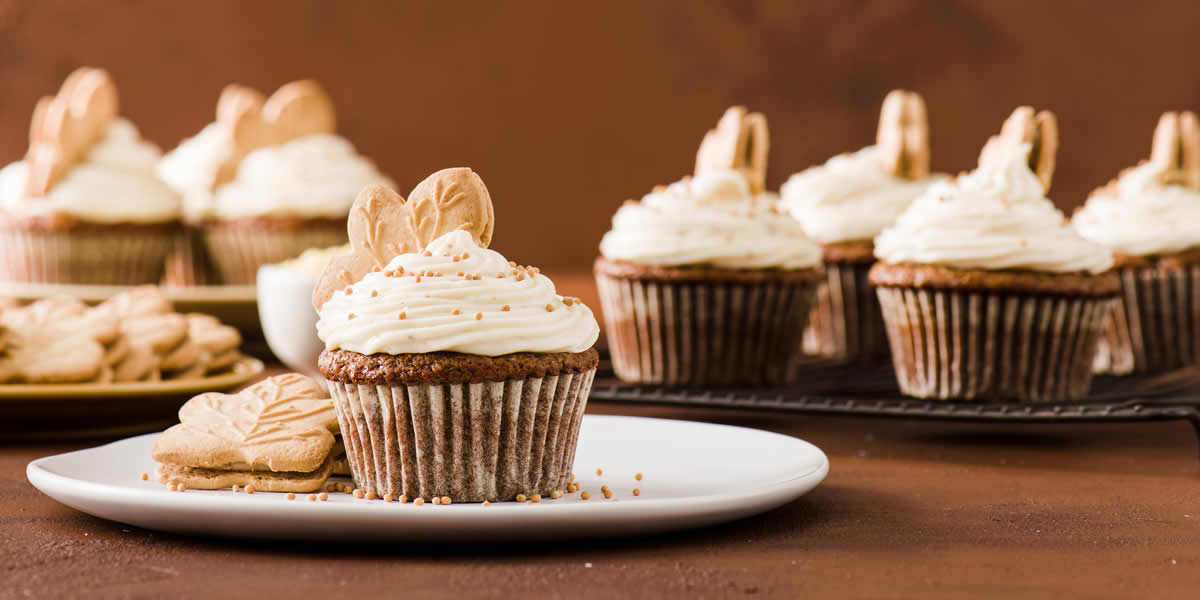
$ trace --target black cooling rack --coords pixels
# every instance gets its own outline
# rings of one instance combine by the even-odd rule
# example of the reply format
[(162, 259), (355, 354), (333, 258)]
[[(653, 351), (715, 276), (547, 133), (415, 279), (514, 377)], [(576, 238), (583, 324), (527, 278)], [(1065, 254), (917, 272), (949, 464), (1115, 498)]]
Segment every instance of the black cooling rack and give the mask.
[(646, 404), (674, 405), (770, 411), (778, 412), (985, 422), (1040, 423), (1188, 420), (1200, 439), (1200, 367), (1151, 376), (1099, 376), (1094, 379), (1090, 395), (1083, 401), (1066, 403), (977, 403), (931, 401), (905, 397), (899, 391), (889, 366), (814, 365), (805, 368), (796, 384), (778, 387), (707, 387), (632, 385), (616, 379), (607, 361), (603, 361), (590, 396), (592, 400)]

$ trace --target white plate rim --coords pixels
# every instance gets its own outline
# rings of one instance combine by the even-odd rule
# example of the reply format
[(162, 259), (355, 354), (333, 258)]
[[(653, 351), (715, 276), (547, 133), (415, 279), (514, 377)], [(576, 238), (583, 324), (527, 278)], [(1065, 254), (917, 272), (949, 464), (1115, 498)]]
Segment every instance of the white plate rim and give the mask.
[[(717, 423), (683, 421), (672, 419), (610, 415), (586, 415), (585, 419), (632, 419), (697, 423), (707, 426), (750, 430), (763, 435), (784, 437), (814, 453), (821, 460), (811, 470), (759, 485), (739, 488), (735, 491), (676, 498), (640, 498), (619, 502), (598, 501), (586, 505), (545, 502), (540, 504), (537, 511), (528, 511), (525, 504), (498, 502), (486, 507), (468, 503), (456, 504), (436, 510), (424, 510), (411, 505), (396, 505), (391, 508), (421, 510), (420, 520), (434, 524), (453, 523), (469, 525), (490, 522), (498, 512), (518, 524), (536, 524), (546, 516), (561, 516), (581, 511), (583, 505), (599, 521), (612, 521), (643, 512), (648, 508), (668, 507), (700, 514), (720, 510), (734, 516), (712, 519), (690, 527), (645, 527), (647, 533), (699, 527), (733, 521), (770, 511), (803, 496), (823, 482), (830, 469), (829, 457), (816, 446), (802, 439), (773, 432)], [(278, 502), (248, 503), (233, 494), (225, 495), (169, 492), (165, 489), (148, 491), (120, 485), (77, 479), (55, 472), (52, 468), (54, 462), (131, 440), (161, 435), (150, 433), (119, 440), (100, 446), (35, 459), (27, 465), (26, 475), (32, 485), (58, 502), (99, 518), (108, 518), (65, 500), (60, 495), (87, 496), (106, 505), (123, 504), (138, 507), (163, 507), (159, 500), (168, 494), (181, 517), (198, 510), (215, 510), (235, 507), (241, 515), (279, 517)], [(324, 503), (288, 502), (288, 511), (299, 519), (315, 517), (330, 518), (329, 506)], [(337, 513), (350, 517), (379, 513), (379, 508), (373, 503), (337, 503)], [(324, 536), (295, 536), (281, 531), (279, 536), (251, 534), (236, 537), (264, 539), (318, 539)], [(731, 503), (748, 503), (736, 508), (752, 507), (747, 511), (728, 510)], [(396, 522), (412, 518), (412, 513), (400, 513), (404, 516), (391, 515)], [(608, 537), (603, 535), (568, 535), (558, 537)], [(227, 534), (213, 533), (217, 537), (232, 537)], [(55, 495), (55, 489), (70, 491)], [(283, 500), (284, 494), (269, 494)], [(455, 535), (451, 541), (467, 539)], [(429, 539), (419, 536), (411, 539)]]

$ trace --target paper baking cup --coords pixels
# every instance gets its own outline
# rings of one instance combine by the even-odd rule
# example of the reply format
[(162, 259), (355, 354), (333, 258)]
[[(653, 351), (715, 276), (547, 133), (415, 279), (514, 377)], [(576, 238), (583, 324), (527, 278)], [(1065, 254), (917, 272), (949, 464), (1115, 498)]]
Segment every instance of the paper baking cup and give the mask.
[(1092, 366), (1101, 332), (1114, 302), (1113, 298), (1040, 296), (986, 292), (897, 288), (877, 288), (890, 343), (895, 371), (901, 389), (906, 395), (923, 398), (1036, 402), (1078, 400), (1087, 395), (1092, 375)]
[(336, 224), (305, 225), (293, 227), (210, 227), (205, 230), (204, 237), (209, 255), (222, 283), (226, 285), (254, 284), (258, 268), (263, 265), (281, 262), (295, 257), (309, 248), (324, 248), (347, 244), (348, 238), (345, 223)]
[(783, 384), (795, 379), (803, 353), (801, 340), (817, 288), (817, 282), (738, 282), (642, 280), (612, 277), (598, 272), (596, 276), (614, 370), (621, 379), (634, 382), (676, 384)]
[(1121, 281), (1121, 296), (1107, 319), (1095, 363), (1096, 371), (1116, 374), (1168, 371), (1200, 363), (1200, 266), (1191, 266), (1183, 269), (1166, 271), (1155, 268), (1128, 268), (1118, 271)]
[(868, 281), (868, 274), (873, 262), (825, 262), (826, 280), (819, 288), (804, 336), (804, 349), (806, 353), (846, 362), (868, 361), (886, 356), (888, 351), (888, 341), (875, 289)]
[(120, 285), (157, 284), (163, 275), (165, 259), (175, 246), (179, 233), (168, 228), (146, 230), (117, 226), (110, 230), (102, 229), (48, 231), (12, 229), (0, 231), (0, 277), (12, 281), (71, 284)]
[(355, 484), (366, 492), (427, 499), (448, 496), (455, 502), (508, 501), (520, 494), (547, 496), (556, 490), (567, 490), (583, 413), (595, 373), (594, 369), (582, 373), (485, 383), (420, 385), (397, 387), (329, 382)]
[(164, 285), (173, 286), (199, 286), (212, 285), (216, 283), (216, 277), (208, 257), (201, 231), (197, 228), (188, 227), (179, 237), (174, 249), (167, 258), (163, 280)]

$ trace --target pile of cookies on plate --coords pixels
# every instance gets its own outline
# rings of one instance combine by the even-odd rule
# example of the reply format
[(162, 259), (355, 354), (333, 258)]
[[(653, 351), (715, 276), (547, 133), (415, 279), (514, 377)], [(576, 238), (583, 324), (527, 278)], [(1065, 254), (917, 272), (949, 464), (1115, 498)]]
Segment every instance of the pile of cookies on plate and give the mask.
[(0, 383), (127, 383), (199, 378), (229, 370), (240, 357), (241, 334), (210, 315), (177, 313), (168, 297), (156, 286), (132, 288), (94, 307), (72, 297), (52, 297), (21, 306), (10, 301), (0, 312)]

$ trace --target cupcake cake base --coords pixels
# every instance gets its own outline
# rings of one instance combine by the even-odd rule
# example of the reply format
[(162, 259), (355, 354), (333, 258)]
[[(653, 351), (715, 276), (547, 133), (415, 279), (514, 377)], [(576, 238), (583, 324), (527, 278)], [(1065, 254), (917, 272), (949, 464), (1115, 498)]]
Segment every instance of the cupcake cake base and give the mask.
[(540, 354), (526, 353), (489, 357), (446, 352), (402, 355), (366, 355), (341, 350), (324, 352), (319, 363), (331, 391), (356, 486), (380, 496), (432, 499), (447, 496), (454, 502), (504, 501), (535, 493), (545, 495), (568, 487), (579, 430), (598, 360), (598, 352)]

